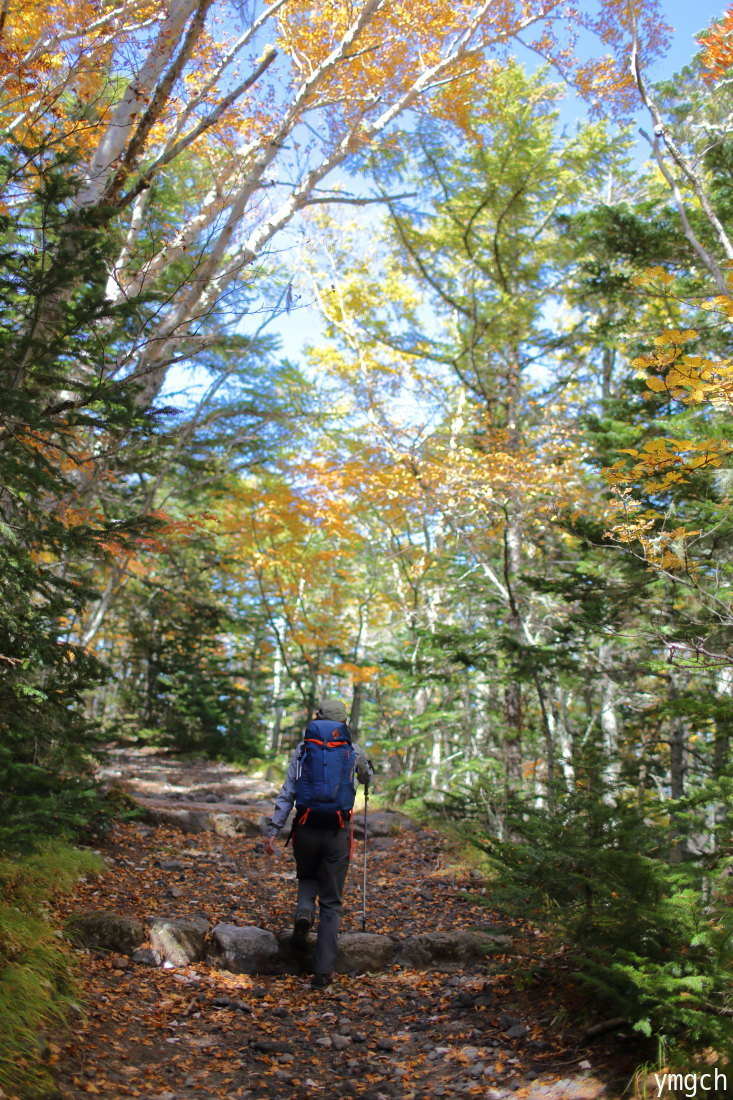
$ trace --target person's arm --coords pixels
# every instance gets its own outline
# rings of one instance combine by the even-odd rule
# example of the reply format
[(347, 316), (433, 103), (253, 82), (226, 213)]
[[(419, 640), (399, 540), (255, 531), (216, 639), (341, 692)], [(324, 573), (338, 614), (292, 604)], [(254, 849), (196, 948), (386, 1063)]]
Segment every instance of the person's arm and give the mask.
[(273, 813), (267, 824), (268, 837), (264, 849), (271, 855), (274, 851), (272, 842), (284, 825), (292, 809), (295, 798), (296, 779), (300, 746), (298, 746), (293, 755), (284, 782), (276, 799)]
[(356, 775), (359, 782), (366, 787), (371, 787), (374, 776), (374, 768), (364, 752), (358, 744), (353, 744), (356, 757)]

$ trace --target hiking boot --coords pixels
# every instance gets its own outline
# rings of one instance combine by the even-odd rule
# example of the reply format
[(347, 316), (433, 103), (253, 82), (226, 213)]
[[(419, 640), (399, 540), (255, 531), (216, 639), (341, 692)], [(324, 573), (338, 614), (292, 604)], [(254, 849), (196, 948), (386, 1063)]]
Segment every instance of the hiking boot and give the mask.
[(314, 990), (323, 989), (330, 985), (332, 980), (332, 973), (318, 973), (313, 975), (310, 985), (310, 988)]
[(292, 945), (295, 950), (304, 951), (307, 946), (307, 935), (313, 923), (313, 914), (308, 910), (303, 909), (297, 911), (295, 917), (293, 934), (291, 940)]
[(294, 931), (299, 934), (304, 935), (309, 931), (313, 923), (313, 915), (310, 910), (305, 909), (301, 909), (296, 912), (294, 924)]

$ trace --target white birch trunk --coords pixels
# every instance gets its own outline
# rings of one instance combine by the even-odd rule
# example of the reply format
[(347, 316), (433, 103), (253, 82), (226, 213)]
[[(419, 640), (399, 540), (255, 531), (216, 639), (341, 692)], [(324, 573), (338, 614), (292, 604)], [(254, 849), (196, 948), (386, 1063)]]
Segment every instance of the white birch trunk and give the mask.
[(600, 723), (602, 733), (604, 762), (603, 768), (604, 800), (611, 803), (615, 801), (614, 793), (618, 787), (621, 771), (621, 763), (619, 757), (619, 728), (617, 712), (618, 686), (605, 672), (601, 678)]
[(156, 85), (174, 53), (189, 17), (196, 7), (197, 0), (171, 0), (169, 11), (162, 23), (158, 34), (139, 72), (127, 88), (121, 100), (112, 113), (108, 124), (91, 158), (86, 175), (86, 185), (76, 201), (82, 207), (95, 204), (102, 197), (111, 170), (123, 156), (138, 119), (144, 108), (149, 102)]
[[(270, 751), (274, 754), (278, 753), (280, 748), (280, 738), (283, 710), (280, 700), (283, 687), (283, 681), (285, 670), (284, 664), (280, 650), (280, 646), (276, 644), (274, 648), (273, 673), (272, 689), (273, 693), (273, 703), (272, 722), (270, 736)], [(280, 618), (278, 634), (282, 637), (285, 631), (285, 621)]]
[(575, 774), (573, 762), (573, 747), (572, 736), (566, 721), (565, 708), (562, 690), (558, 685), (550, 698), (550, 705), (547, 711), (547, 720), (552, 742), (557, 752), (558, 758), (566, 789), (572, 791), (575, 781)]
[(431, 749), (429, 773), (431, 789), (435, 789), (438, 785), (438, 781), (442, 759), (441, 731), (437, 726), (433, 733), (432, 745)]

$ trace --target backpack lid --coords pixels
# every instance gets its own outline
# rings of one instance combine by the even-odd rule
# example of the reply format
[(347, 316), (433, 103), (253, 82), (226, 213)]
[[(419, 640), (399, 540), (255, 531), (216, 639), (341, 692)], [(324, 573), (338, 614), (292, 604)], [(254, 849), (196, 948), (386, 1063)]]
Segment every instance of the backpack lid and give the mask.
[(308, 724), (305, 730), (303, 738), (304, 741), (310, 740), (319, 741), (325, 744), (335, 741), (347, 742), (351, 745), (351, 734), (345, 722), (338, 722), (326, 719), (315, 719)]

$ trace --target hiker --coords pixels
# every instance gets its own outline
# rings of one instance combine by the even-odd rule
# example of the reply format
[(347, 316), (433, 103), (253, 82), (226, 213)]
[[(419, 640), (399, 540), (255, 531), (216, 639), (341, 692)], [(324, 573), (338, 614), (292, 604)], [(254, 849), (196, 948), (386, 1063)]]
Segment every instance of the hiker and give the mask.
[(283, 827), (294, 804), (296, 808), (293, 826), (286, 847), (292, 836), (298, 884), (292, 943), (296, 950), (304, 951), (307, 945), (307, 934), (314, 922), (316, 896), (319, 902), (319, 920), (311, 988), (324, 988), (330, 983), (337, 955), (343, 888), (349, 864), (353, 841), (352, 813), (355, 796), (355, 777), (368, 788), (374, 773), (372, 766), (359, 746), (352, 744), (344, 702), (336, 699), (323, 699), (313, 720), (306, 727), (302, 741), (295, 750), (268, 826), (268, 838), (264, 847), (268, 855), (274, 855), (274, 839)]

